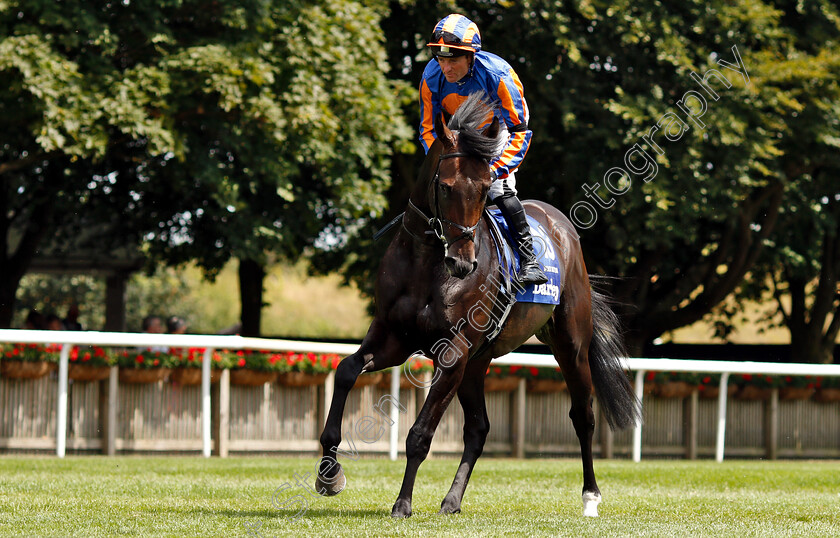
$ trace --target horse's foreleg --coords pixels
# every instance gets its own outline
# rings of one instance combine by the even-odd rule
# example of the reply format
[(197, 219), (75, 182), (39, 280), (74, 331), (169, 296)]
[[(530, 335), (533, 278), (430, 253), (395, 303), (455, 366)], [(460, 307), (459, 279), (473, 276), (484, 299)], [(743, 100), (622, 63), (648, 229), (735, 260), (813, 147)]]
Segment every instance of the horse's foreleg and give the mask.
[(315, 486), (315, 490), (322, 495), (336, 495), (344, 489), (346, 482), (342, 467), (337, 460), (338, 448), (341, 442), (341, 431), (343, 414), (347, 397), (358, 377), (364, 371), (376, 371), (405, 362), (409, 355), (402, 348), (398, 340), (376, 326), (372, 326), (359, 350), (341, 361), (336, 369), (333, 395), (323, 432), (320, 437), (320, 443), (322, 447), (322, 454)]
[(361, 350), (341, 360), (336, 370), (333, 396), (323, 432), (320, 437), (320, 441), (322, 448), (322, 457), (319, 465), (315, 488), (318, 493), (329, 496), (338, 494), (345, 488), (346, 480), (341, 466), (337, 460), (337, 450), (341, 440), (341, 428), (344, 409), (347, 397), (363, 367), (365, 362), (364, 355)]
[(490, 429), (490, 425), (486, 410), (484, 390), (484, 381), (486, 370), (490, 362), (490, 357), (480, 360), (472, 359), (466, 367), (462, 383), (458, 390), (458, 397), (464, 412), (464, 452), (450, 490), (442, 501), (440, 513), (445, 514), (459, 513), (461, 509), (461, 503), (472, 471), (477, 460), (482, 454), (485, 442)]
[(459, 360), (453, 367), (441, 369), (436, 381), (432, 386), (428, 396), (414, 424), (407, 435), (406, 444), (406, 468), (402, 485), (397, 499), (392, 509), (392, 518), (408, 517), (412, 514), (411, 507), (412, 494), (418, 468), (428, 455), (434, 433), (448, 405), (454, 396), (463, 376), (464, 365)]

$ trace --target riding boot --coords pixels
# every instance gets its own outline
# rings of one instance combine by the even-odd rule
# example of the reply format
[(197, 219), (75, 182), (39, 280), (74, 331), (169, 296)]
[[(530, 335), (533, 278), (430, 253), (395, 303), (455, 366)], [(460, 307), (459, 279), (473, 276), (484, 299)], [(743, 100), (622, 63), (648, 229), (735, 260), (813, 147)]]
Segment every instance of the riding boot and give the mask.
[(496, 198), (494, 202), (500, 210), (506, 221), (515, 241), (520, 258), (520, 268), (516, 277), (518, 282), (522, 285), (533, 284), (538, 285), (548, 282), (548, 279), (541, 269), (534, 252), (532, 239), (524, 208), (516, 195), (503, 195)]

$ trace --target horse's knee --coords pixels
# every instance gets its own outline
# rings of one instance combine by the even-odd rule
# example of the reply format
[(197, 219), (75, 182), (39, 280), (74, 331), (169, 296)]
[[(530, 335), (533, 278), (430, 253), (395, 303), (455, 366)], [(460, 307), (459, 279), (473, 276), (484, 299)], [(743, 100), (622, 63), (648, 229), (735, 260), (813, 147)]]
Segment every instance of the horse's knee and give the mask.
[(416, 426), (412, 426), (406, 438), (406, 457), (411, 460), (418, 459), (421, 461), (425, 460), (429, 452), (432, 438), (432, 435), (422, 430)]
[(335, 376), (335, 388), (337, 389), (349, 391), (354, 385), (356, 380), (360, 374), (363, 366), (360, 361), (354, 355), (341, 361), (336, 369)]
[(490, 431), (490, 425), (488, 417), (484, 417), (480, 422), (476, 429), (476, 433), (480, 440), (483, 446)]

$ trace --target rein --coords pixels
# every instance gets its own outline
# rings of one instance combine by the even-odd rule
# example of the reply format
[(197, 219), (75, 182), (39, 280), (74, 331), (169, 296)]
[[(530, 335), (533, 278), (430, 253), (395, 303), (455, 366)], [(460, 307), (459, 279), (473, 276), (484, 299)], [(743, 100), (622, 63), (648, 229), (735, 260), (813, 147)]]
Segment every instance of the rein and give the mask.
[[(475, 231), (478, 227), (483, 217), (491, 218), (486, 208), (482, 212), (474, 226), (467, 227), (440, 217), (440, 209), (438, 193), (440, 184), (440, 170), (441, 161), (448, 158), (469, 157), (469, 153), (453, 152), (439, 156), (434, 176), (434, 216), (428, 217), (409, 197), (408, 210), (401, 215), (403, 228), (414, 238), (422, 243), (427, 243), (428, 236), (433, 235), (442, 242), (445, 248), (454, 243), (463, 239), (475, 242)], [(500, 262), (498, 271), (499, 289), (496, 298), (492, 301), (495, 307), (502, 307), (498, 313), (496, 327), (484, 334), (484, 340), (478, 348), (470, 353), (471, 357), (483, 352), (491, 346), (502, 329), (508, 317), (515, 302), (515, 292), (512, 287), (513, 276), (507, 273), (506, 264)], [(422, 236), (410, 230), (406, 223), (407, 216), (412, 212), (421, 217), (431, 229), (424, 230)], [(505, 242), (497, 229), (488, 223), (489, 233), (497, 248), (505, 251)], [(460, 230), (461, 234), (453, 239), (447, 239), (443, 227), (445, 223)], [(383, 233), (398, 219), (395, 219), (379, 233)]]

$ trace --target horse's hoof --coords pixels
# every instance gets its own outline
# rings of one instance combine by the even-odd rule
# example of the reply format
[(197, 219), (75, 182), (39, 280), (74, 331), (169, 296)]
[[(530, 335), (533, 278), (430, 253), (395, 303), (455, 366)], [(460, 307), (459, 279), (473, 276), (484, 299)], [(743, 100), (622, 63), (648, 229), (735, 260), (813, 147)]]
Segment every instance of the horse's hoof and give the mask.
[(392, 509), (391, 518), (407, 518), (412, 515), (411, 506), (409, 501), (398, 499)]
[(315, 486), (315, 490), (320, 494), (324, 496), (333, 496), (338, 494), (346, 487), (346, 478), (341, 467), (339, 469), (336, 475), (330, 479), (322, 476), (319, 474), (316, 479)]
[(584, 507), (583, 512), (583, 516), (588, 517), (598, 517), (598, 505), (601, 501), (601, 496), (599, 493), (585, 492), (582, 497)]
[(439, 514), (456, 514), (461, 512), (460, 504), (456, 504), (454, 501), (450, 501), (445, 498), (441, 505), (441, 510), (440, 508)]

